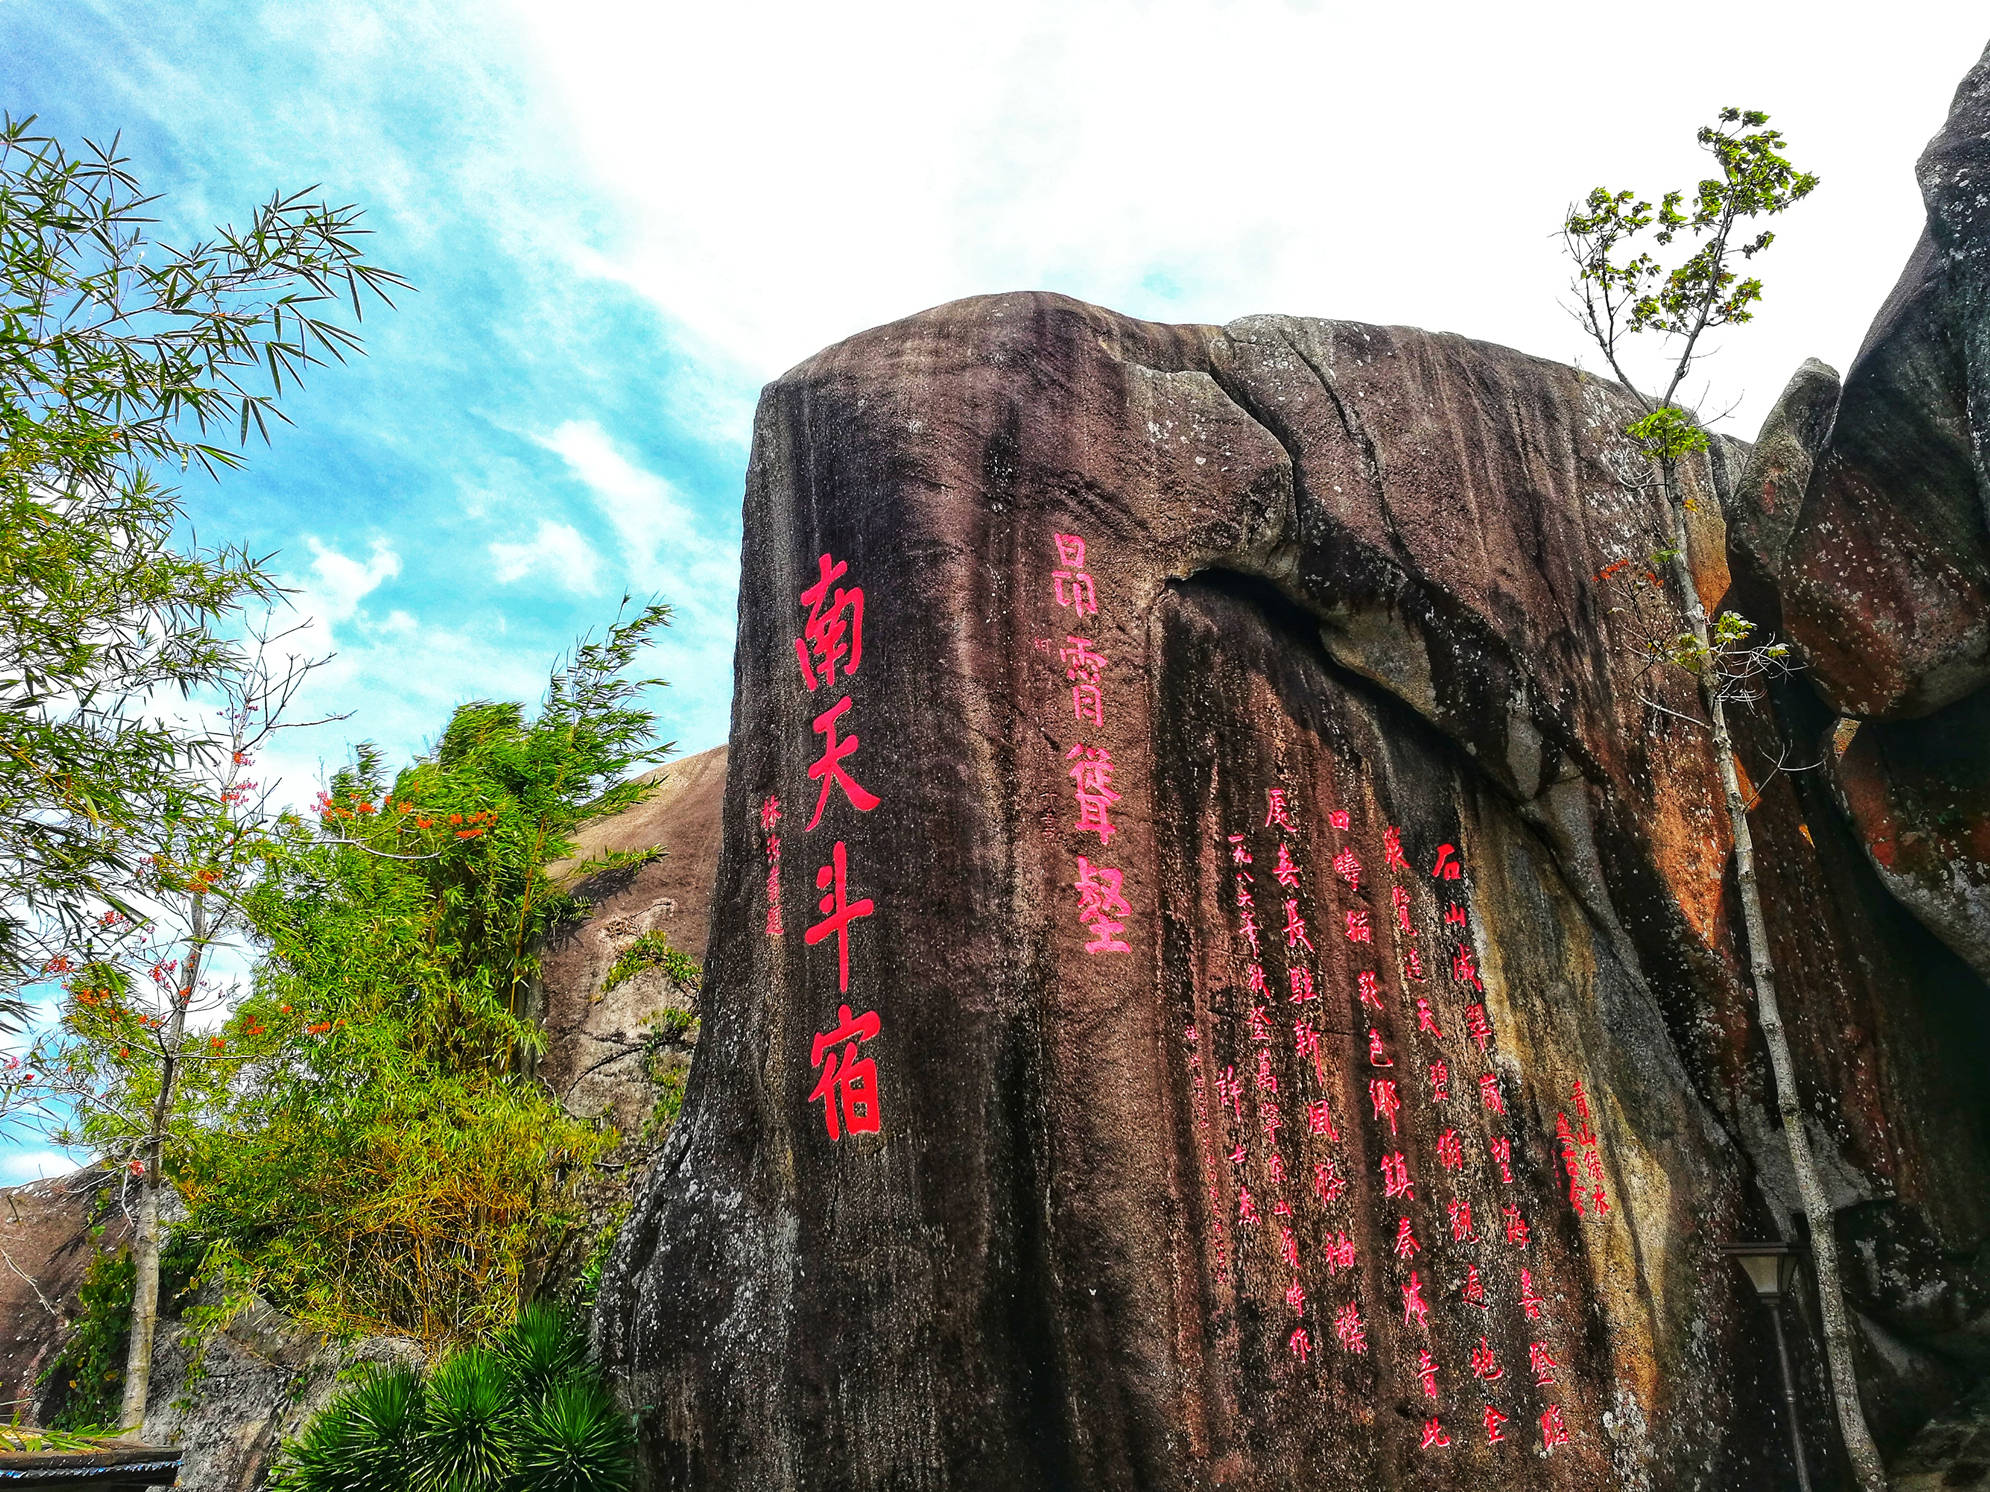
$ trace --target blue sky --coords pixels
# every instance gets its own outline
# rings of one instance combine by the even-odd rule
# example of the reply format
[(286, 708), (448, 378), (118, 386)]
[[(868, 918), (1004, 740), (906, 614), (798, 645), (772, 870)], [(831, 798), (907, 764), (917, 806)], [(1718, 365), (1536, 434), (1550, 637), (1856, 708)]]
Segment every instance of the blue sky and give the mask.
[(245, 472), (186, 484), (200, 536), (274, 552), (331, 663), (314, 680), (310, 709), (352, 713), (274, 766), (300, 799), (353, 737), (418, 751), (466, 697), (536, 697), (553, 657), (631, 591), (675, 604), (679, 621), (652, 668), (670, 679), (665, 729), (687, 752), (722, 742), (728, 721), (742, 481), (757, 387), (821, 346), (867, 326), (967, 293), (1049, 287), (1156, 319), (1216, 321), (1268, 310), (1436, 326), (1576, 361), (1584, 347), (1557, 305), (1566, 279), (1551, 232), (1564, 205), (1599, 180), (1657, 186), (1697, 174), (1692, 127), (1730, 101), (1770, 109), (1826, 185), (1784, 228), (1761, 317), (1712, 364), (1717, 405), (1739, 396), (1733, 431), (1748, 436), (1802, 356), (1847, 362), (1921, 225), (1910, 166), (1989, 33), (1976, 6), (1902, 0), (1877, 19), (1829, 22), (1812, 4), (1730, 4), (1718, 44), (1679, 41), (1655, 69), (1643, 12), (1581, 4), (1377, 6), (1242, 0), (1027, 0), (969, 8), (920, 3), (528, 4), (490, 0), (0, 0), (0, 103), (70, 140), (120, 132), (139, 178), (165, 196), (169, 239), (242, 218), (273, 189), (311, 185), (367, 207), (376, 256), (420, 288), (367, 320), (369, 358), (317, 374)]

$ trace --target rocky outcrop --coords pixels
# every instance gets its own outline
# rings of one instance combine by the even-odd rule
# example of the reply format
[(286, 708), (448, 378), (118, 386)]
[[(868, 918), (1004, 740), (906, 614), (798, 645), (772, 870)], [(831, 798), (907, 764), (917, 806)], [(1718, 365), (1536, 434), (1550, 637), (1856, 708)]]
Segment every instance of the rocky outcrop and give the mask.
[(1777, 621), (1803, 649), (1809, 682), (1843, 721), (1831, 726), (1832, 750), (1812, 742), (1798, 759), (1828, 761), (1839, 800), (1886, 888), (1982, 975), (1990, 977), (1990, 672), (1990, 206), (1990, 52), (1958, 89), (1950, 119), (1917, 164), (1929, 224), (1900, 282), (1875, 321), (1838, 394), (1820, 367), (1799, 375), (1764, 428), (1785, 457), (1743, 484), (1737, 547), (1778, 576), (1777, 595), (1750, 608)]
[(106, 1173), (97, 1168), (86, 1168), (69, 1174), (0, 1190), (0, 1376), (9, 1415), (32, 1423), (40, 1375), (57, 1351), (79, 1312), (78, 1292), (91, 1259), (99, 1249), (118, 1245), (121, 1229), (116, 1210), (103, 1207)]
[[(749, 466), (734, 722), (699, 1054), (685, 1111), (611, 1260), (598, 1329), (607, 1359), (628, 1376), (657, 1486), (1781, 1487), (1789, 1477), (1768, 1325), (1716, 1243), (1788, 1230), (1795, 1202), (1746, 990), (1716, 775), (1685, 684), (1646, 677), (1597, 574), (1656, 546), (1660, 515), (1622, 476), (1629, 405), (1616, 387), (1508, 350), (1412, 330), (1263, 317), (1221, 328), (1148, 325), (1051, 295), (965, 300), (850, 339), (769, 385)], [(1874, 1417), (1895, 1442), (1961, 1382), (1955, 1347), (1985, 1342), (1979, 1269), (1990, 1228), (1990, 1124), (1973, 1094), (1989, 1048), (1983, 983), (1886, 896), (1820, 780), (1776, 772), (1833, 717), (1796, 693), (1747, 721), (1742, 745), (1805, 1101), (1843, 1202)], [(1710, 604), (1729, 588), (1720, 514), (1748, 453), (1723, 446), (1687, 475), (1700, 516), (1692, 568)], [(1810, 1443), (1833, 1437), (1808, 1378)]]

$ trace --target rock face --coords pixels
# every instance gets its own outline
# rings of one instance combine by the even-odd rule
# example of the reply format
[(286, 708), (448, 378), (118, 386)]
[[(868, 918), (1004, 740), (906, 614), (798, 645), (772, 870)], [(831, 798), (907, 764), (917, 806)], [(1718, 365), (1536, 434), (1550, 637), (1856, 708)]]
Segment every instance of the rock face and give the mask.
[(1990, 195), (1990, 58), (1990, 51), (1959, 87), (1950, 119), (1917, 165), (1929, 226), (1838, 392), (1815, 366), (1799, 375), (1768, 422), (1787, 458), (1744, 485), (1738, 548), (1780, 577), (1779, 594), (1751, 611), (1780, 614), (1805, 654), (1810, 682), (1835, 714), (1845, 717), (1829, 753), (1812, 744), (1802, 759), (1830, 760), (1838, 797), (1882, 882), (1979, 974), (1990, 975), (1990, 650)]
[[(1787, 1232), (1796, 1203), (1748, 996), (1715, 770), (1684, 684), (1643, 678), (1597, 573), (1656, 547), (1661, 515), (1617, 477), (1630, 407), (1615, 387), (1513, 351), (1413, 330), (1263, 317), (1221, 328), (1145, 324), (1051, 295), (965, 300), (850, 339), (768, 386), (749, 467), (734, 718), (699, 1054), (686, 1107), (615, 1250), (601, 1298), (599, 1345), (630, 1382), (653, 1486), (1778, 1488), (1791, 1483), (1770, 1329), (1718, 1242)], [(1805, 1102), (1843, 1202), (1874, 1420), (1894, 1443), (1967, 1379), (1955, 1361), (1983, 1348), (1990, 1128), (1980, 1089), (1990, 990), (1882, 889), (1822, 781), (1772, 771), (1834, 718), (1801, 683), (1743, 724), (1744, 767), (1764, 789), (1755, 824)], [(1730, 585), (1719, 513), (1747, 453), (1722, 447), (1688, 477), (1703, 501), (1692, 567), (1710, 604)], [(1831, 1431), (1799, 1324), (1807, 1441), (1829, 1474)]]
[(667, 1010), (695, 1016), (696, 990), (659, 967), (642, 968), (610, 983), (618, 959), (643, 937), (658, 935), (694, 961), (704, 957), (719, 847), (720, 805), (726, 777), (727, 749), (721, 746), (657, 769), (658, 787), (647, 800), (626, 812), (586, 825), (578, 837), (580, 860), (615, 851), (661, 851), (659, 856), (635, 870), (601, 872), (571, 887), (592, 906), (586, 919), (559, 929), (543, 953), (541, 978), (548, 1049), (538, 1072), (576, 1113), (607, 1116), (626, 1137), (638, 1138), (655, 1102), (657, 1074), (688, 1063), (690, 1038), (672, 1041), (658, 1022)]
[(23, 1420), (32, 1420), (39, 1374), (59, 1348), (79, 1310), (78, 1292), (90, 1260), (100, 1247), (115, 1246), (119, 1230), (114, 1214), (106, 1219), (108, 1240), (91, 1236), (104, 1175), (95, 1168), (0, 1190), (0, 1372), (9, 1416), (18, 1411)]

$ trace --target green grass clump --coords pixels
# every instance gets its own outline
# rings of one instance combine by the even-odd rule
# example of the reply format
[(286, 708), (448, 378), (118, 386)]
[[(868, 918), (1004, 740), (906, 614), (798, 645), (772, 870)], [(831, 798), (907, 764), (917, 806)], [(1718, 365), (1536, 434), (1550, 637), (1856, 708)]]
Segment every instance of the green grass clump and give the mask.
[(695, 984), (701, 976), (701, 967), (682, 951), (673, 948), (661, 932), (651, 931), (641, 935), (621, 953), (609, 971), (603, 987), (604, 992), (613, 989), (634, 975), (652, 968), (660, 968), (678, 983)]

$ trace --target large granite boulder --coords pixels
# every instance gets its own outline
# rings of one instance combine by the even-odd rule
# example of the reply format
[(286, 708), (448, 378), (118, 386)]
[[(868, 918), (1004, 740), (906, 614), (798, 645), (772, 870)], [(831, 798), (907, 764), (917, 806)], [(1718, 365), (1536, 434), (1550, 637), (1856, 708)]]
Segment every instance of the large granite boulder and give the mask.
[[(1790, 1477), (1769, 1326), (1718, 1243), (1788, 1230), (1795, 1201), (1745, 984), (1716, 771), (1684, 683), (1645, 677), (1599, 572), (1648, 552), (1663, 529), (1649, 494), (1624, 480), (1626, 396), (1572, 369), (1448, 335), (1265, 316), (1222, 328), (1144, 324), (1049, 294), (969, 299), (851, 338), (777, 380), (763, 395), (748, 478), (734, 719), (698, 1056), (685, 1109), (609, 1262), (599, 1346), (630, 1384), (652, 1485), (703, 1487), (1783, 1487)], [(1751, 715), (1742, 744), (1805, 1102), (1846, 1216), (1874, 1418), (1898, 1440), (1960, 1382), (1952, 1348), (1985, 1343), (1979, 1262), (1990, 1227), (1990, 1121), (1976, 1095), (1990, 1040), (1958, 1008), (1990, 1009), (1982, 983), (1884, 894), (1821, 783), (1773, 770), (1829, 713)], [(1721, 511), (1747, 452), (1723, 446), (1695, 469), (1694, 575), (1709, 605), (1729, 587)], [(1801, 1330), (1808, 1438), (1828, 1464), (1829, 1426)]]

